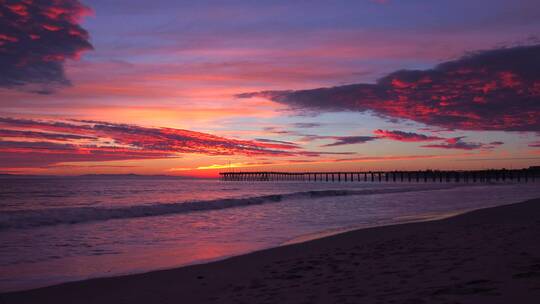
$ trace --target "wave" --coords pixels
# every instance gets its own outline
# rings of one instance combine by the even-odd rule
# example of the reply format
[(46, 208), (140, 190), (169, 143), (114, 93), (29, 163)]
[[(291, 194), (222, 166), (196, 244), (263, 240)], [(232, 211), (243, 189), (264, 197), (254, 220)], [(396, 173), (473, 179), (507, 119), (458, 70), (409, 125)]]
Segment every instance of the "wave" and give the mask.
[(319, 190), (267, 195), (243, 198), (235, 198), (162, 204), (136, 205), (132, 206), (112, 208), (99, 207), (56, 208), (35, 210), (7, 211), (0, 214), (0, 230), (29, 228), (65, 224), (75, 224), (96, 221), (103, 221), (115, 219), (123, 219), (145, 217), (224, 209), (229, 208), (280, 202), (293, 199), (320, 198), (327, 197), (380, 194), (447, 189), (452, 187), (418, 188), (364, 189), (366, 190)]

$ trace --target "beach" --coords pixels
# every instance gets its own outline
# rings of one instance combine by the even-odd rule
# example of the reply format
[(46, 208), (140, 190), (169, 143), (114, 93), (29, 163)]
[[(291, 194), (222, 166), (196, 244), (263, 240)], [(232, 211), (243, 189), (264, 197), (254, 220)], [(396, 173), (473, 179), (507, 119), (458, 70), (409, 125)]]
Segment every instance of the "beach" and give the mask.
[(540, 299), (540, 209), (540, 198), (520, 203), (483, 209), (441, 220), (362, 229), (296, 244), (269, 249), (210, 263), (147, 273), (75, 282), (26, 291), (1, 294), (0, 303), (361, 303), (537, 303)]

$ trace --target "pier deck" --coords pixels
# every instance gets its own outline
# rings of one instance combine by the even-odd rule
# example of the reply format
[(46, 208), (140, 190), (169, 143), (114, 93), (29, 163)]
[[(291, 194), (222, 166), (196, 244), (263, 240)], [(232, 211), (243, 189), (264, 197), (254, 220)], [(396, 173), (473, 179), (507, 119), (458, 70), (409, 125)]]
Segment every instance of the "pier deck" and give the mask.
[(446, 171), (431, 170), (419, 171), (373, 171), (351, 172), (284, 172), (264, 171), (250, 172), (246, 171), (234, 172), (220, 172), (220, 178), (224, 181), (298, 181), (321, 182), (437, 182), (441, 183), (446, 182), (480, 183), (493, 182), (534, 182), (540, 178), (540, 170), (536, 168), (509, 170), (505, 169), (497, 170)]

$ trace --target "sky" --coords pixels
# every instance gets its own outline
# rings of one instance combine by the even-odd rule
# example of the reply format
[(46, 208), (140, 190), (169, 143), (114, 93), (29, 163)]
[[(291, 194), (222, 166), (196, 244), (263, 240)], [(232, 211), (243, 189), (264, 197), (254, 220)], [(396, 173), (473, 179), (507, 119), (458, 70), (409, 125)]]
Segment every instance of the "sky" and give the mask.
[(234, 170), (267, 171), (354, 171), (373, 170), (521, 168), (540, 164), (540, 3), (536, 0), (451, 0), (259, 1), (87, 0), (0, 0), (0, 173), (21, 174), (160, 174), (213, 177), (220, 171)]

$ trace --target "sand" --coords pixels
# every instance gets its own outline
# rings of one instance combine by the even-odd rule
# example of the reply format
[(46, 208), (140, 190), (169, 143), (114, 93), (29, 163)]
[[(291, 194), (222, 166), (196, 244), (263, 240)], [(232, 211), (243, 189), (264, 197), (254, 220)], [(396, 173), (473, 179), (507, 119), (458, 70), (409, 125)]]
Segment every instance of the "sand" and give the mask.
[(33, 290), (0, 295), (0, 303), (272, 303), (517, 303), (540, 303), (540, 199), (525, 202), (475, 211), (447, 219), (358, 230), (311, 241), (257, 252), (212, 263), (141, 274), (76, 282)]

